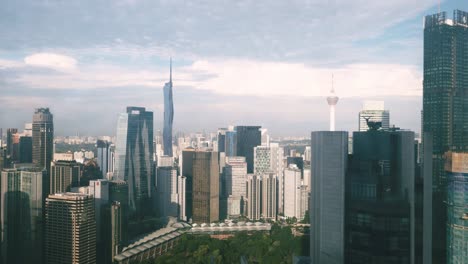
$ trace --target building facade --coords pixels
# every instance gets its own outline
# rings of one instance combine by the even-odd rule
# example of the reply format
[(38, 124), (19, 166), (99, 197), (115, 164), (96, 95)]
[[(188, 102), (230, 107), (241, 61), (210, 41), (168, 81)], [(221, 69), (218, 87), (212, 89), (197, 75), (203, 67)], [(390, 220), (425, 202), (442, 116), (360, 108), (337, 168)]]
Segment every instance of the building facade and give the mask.
[(53, 116), (49, 110), (49, 108), (37, 108), (33, 116), (32, 133), (32, 159), (36, 166), (47, 169), (48, 175), (50, 175), (50, 170), (51, 162), (53, 158), (53, 145), (54, 131)]
[(229, 218), (233, 217), (237, 217), (245, 214), (246, 192), (247, 170), (247, 164), (244, 157), (226, 157), (226, 164), (224, 168), (224, 174), (226, 182), (226, 193), (228, 202), (227, 210), (227, 214)]
[(55, 161), (51, 163), (49, 194), (53, 194), (58, 193), (67, 192), (71, 191), (71, 188), (79, 186), (79, 182), (81, 177), (82, 171), (81, 165), (74, 161)]
[(367, 131), (369, 128), (366, 121), (378, 122), (382, 123), (381, 124), (381, 128), (385, 130), (390, 129), (390, 114), (388, 110), (385, 110), (384, 101), (365, 101), (363, 106), (363, 110), (359, 111), (359, 127), (358, 131)]
[(130, 214), (142, 215), (151, 212), (150, 200), (151, 192), (151, 181), (153, 174), (153, 112), (146, 111), (144, 107), (127, 107), (127, 112), (119, 115), (117, 129), (117, 137), (115, 155), (116, 162), (114, 170), (114, 178), (127, 181), (129, 190), (129, 204)]
[(43, 263), (43, 254), (42, 250), (43, 242), (43, 201), (45, 198), (47, 188), (46, 181), (46, 171), (38, 168), (32, 169), (6, 169), (1, 172), (1, 239), (1, 247), (3, 263)]
[(464, 109), (468, 108), (468, 95), (467, 91), (468, 83), (468, 48), (466, 44), (468, 40), (468, 13), (455, 9), (452, 20), (448, 18), (446, 12), (425, 16), (424, 29), (424, 57), (423, 90), (423, 125), (422, 132), (431, 132), (433, 139), (433, 159), (432, 163), (433, 173), (433, 217), (432, 221), (433, 227), (432, 233), (434, 238), (433, 249), (433, 263), (446, 263), (446, 230), (440, 227), (445, 226), (447, 219), (444, 201), (446, 197), (447, 180), (444, 165), (444, 156), (446, 151), (468, 151), (468, 112)]
[(261, 197), (262, 199), (261, 191), (262, 183), (260, 175), (252, 174), (248, 174), (247, 177), (247, 217), (251, 220), (259, 220), (261, 217), (262, 208), (261, 205)]
[(310, 251), (312, 263), (344, 263), (345, 255), (344, 245), (345, 245), (344, 237), (345, 201), (345, 176), (347, 163), (348, 147), (348, 133), (339, 131), (319, 131), (311, 133), (311, 197), (310, 201), (311, 247)]
[(218, 153), (213, 151), (204, 151), (198, 150), (193, 152), (192, 169), (193, 184), (192, 197), (192, 206), (193, 210), (192, 221), (195, 223), (209, 223), (219, 221), (219, 180), (218, 157)]
[(247, 166), (247, 173), (254, 173), (254, 148), (261, 145), (261, 132), (260, 130), (261, 126), (236, 126), (235, 128), (237, 135), (237, 151), (236, 155), (241, 156), (246, 158)]
[(301, 170), (295, 165), (290, 165), (289, 167), (284, 169), (284, 216), (289, 218), (293, 218), (300, 219), (301, 215)]
[(276, 220), (277, 216), (277, 200), (278, 194), (277, 196), (278, 186), (278, 177), (273, 172), (268, 174), (263, 174), (262, 177), (262, 202), (261, 200), (262, 206), (262, 218), (265, 219)]
[(45, 244), (46, 263), (53, 264), (71, 263), (76, 264), (92, 264), (96, 263), (96, 225), (94, 213), (94, 206), (93, 197), (85, 194), (72, 193), (50, 194), (45, 203), (46, 208), (45, 219), (46, 227)]

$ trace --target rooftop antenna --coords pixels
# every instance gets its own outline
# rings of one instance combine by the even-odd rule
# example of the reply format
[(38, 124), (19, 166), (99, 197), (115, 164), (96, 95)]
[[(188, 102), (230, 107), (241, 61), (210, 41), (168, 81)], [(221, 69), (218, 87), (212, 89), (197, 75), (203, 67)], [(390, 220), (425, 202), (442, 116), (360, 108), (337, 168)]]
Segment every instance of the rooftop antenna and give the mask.
[(332, 72), (332, 82), (331, 93), (334, 93), (334, 75)]

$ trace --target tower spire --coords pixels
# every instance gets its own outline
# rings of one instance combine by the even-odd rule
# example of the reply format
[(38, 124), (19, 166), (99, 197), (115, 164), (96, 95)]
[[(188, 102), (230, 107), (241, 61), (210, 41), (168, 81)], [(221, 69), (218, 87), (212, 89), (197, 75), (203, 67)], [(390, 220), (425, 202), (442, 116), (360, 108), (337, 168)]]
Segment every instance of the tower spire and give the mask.
[(170, 57), (170, 83), (172, 83), (172, 57)]

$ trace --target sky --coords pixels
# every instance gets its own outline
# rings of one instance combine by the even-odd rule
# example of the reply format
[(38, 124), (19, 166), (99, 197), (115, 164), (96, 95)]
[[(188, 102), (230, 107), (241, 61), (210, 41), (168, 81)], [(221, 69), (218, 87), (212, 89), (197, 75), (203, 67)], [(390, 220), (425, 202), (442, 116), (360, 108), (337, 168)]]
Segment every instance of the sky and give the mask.
[[(328, 129), (328, 106), (325, 99), (331, 89), (333, 73), (335, 90), (340, 99), (336, 109), (337, 130), (356, 131), (358, 126), (358, 115), (364, 100), (383, 100), (390, 113), (390, 124), (419, 132), (422, 101), (423, 16), (438, 12), (439, 1), (415, 0), (371, 1), (365, 0), (284, 0), (254, 1), (211, 0), (199, 1), (156, 0), (86, 0), (76, 1), (54, 0), (2, 0), (0, 11), (0, 128), (21, 127), (31, 121), (35, 107), (49, 107), (54, 115), (55, 135), (115, 135), (117, 116), (129, 106), (142, 106), (155, 113), (155, 131), (163, 129), (163, 87), (169, 76), (169, 58), (173, 59), (174, 130), (184, 132), (211, 131), (230, 125), (263, 125), (272, 136), (307, 136), (311, 131)], [(451, 17), (454, 9), (468, 10), (468, 0), (448, 0), (440, 2), (440, 9)]]

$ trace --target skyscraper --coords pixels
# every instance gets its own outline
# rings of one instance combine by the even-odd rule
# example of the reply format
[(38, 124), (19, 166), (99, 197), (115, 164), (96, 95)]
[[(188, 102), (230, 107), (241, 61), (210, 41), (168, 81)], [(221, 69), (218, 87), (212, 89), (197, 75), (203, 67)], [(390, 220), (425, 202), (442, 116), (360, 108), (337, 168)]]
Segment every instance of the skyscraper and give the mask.
[(290, 218), (294, 217), (299, 220), (301, 213), (301, 203), (300, 205), (301, 197), (301, 171), (294, 163), (288, 167), (284, 169), (284, 216)]
[(261, 183), (262, 185), (261, 177), (260, 175), (252, 174), (248, 174), (247, 177), (247, 217), (251, 220), (256, 220), (260, 219), (261, 215), (261, 197), (262, 199), (261, 192)]
[(311, 159), (311, 195), (310, 206), (311, 240), (310, 239), (311, 247), (310, 251), (312, 263), (344, 263), (345, 252), (344, 247), (345, 243), (344, 239), (345, 199), (345, 178), (348, 150), (348, 133), (339, 131), (319, 131), (311, 133), (311, 148), (312, 152)]
[(236, 126), (235, 129), (237, 133), (237, 156), (242, 156), (246, 158), (247, 166), (247, 173), (253, 173), (254, 165), (254, 147), (261, 145), (261, 134), (260, 130), (261, 126)]
[(468, 244), (468, 213), (467, 209), (468, 201), (468, 152), (460, 153), (447, 152), (446, 167), (448, 184), (447, 197), (447, 201), (446, 205), (448, 218), (447, 219), (447, 263), (451, 264), (460, 263), (468, 263), (468, 256), (467, 252)]
[(169, 82), (166, 83), (163, 90), (164, 94), (164, 118), (163, 137), (163, 141), (164, 155), (169, 156), (173, 156), (172, 143), (172, 129), (174, 113), (173, 100), (173, 94), (172, 89), (173, 85), (172, 80), (172, 61), (171, 59), (170, 70), (170, 77)]
[(16, 160), (15, 157), (15, 150), (14, 135), (18, 133), (18, 129), (16, 128), (8, 128), (7, 131), (7, 141), (6, 139), (7, 145), (7, 155), (9, 155), (12, 160)]
[(96, 227), (93, 197), (85, 194), (73, 193), (63, 193), (59, 194), (50, 194), (45, 203), (46, 209), (45, 219), (46, 225), (45, 245), (46, 263), (51, 264), (73, 263), (76, 264), (91, 264), (96, 263)]
[(262, 206), (262, 218), (267, 219), (276, 220), (277, 214), (277, 194), (278, 178), (276, 174), (272, 173), (262, 174), (262, 202), (261, 200)]
[(237, 156), (237, 132), (235, 131), (226, 131), (225, 134), (225, 149), (226, 157)]
[(144, 107), (127, 107), (127, 112), (119, 114), (117, 129), (117, 135), (115, 155), (116, 162), (113, 176), (117, 179), (124, 180), (128, 183), (129, 207), (131, 214), (143, 214), (150, 210), (149, 201), (151, 193), (151, 180), (153, 173), (153, 112), (146, 111)]
[(50, 113), (49, 108), (37, 108), (33, 116), (32, 133), (33, 146), (32, 147), (32, 160), (38, 167), (47, 169), (48, 175), (50, 175), (50, 170), (51, 162), (53, 158), (53, 140), (54, 134), (53, 115)]
[(219, 221), (219, 181), (218, 156), (218, 152), (197, 150), (192, 152), (192, 178), (193, 183), (192, 190), (192, 211), (193, 209), (192, 219), (194, 223), (209, 223)]
[(376, 261), (380, 263), (415, 263), (415, 172), (414, 131), (389, 131), (372, 129), (367, 132), (353, 132), (353, 153), (349, 160), (346, 178), (346, 196), (345, 239), (346, 261), (350, 263), (371, 263)]
[(433, 140), (433, 160), (432, 164), (433, 172), (433, 253), (434, 263), (446, 263), (446, 230), (442, 227), (446, 225), (446, 213), (444, 201), (447, 196), (446, 192), (447, 184), (446, 174), (444, 168), (444, 155), (448, 150), (459, 151), (468, 151), (468, 111), (468, 95), (467, 91), (468, 83), (468, 45), (468, 13), (456, 9), (453, 14), (453, 19), (448, 19), (446, 12), (426, 16), (424, 26), (424, 58), (423, 103), (423, 132), (432, 132)]
[(374, 122), (381, 122), (381, 128), (384, 130), (389, 129), (390, 125), (390, 115), (389, 111), (384, 109), (384, 101), (365, 101), (363, 106), (363, 110), (359, 111), (359, 131), (367, 131), (369, 128), (367, 124), (367, 120)]
[(156, 196), (157, 208), (158, 216), (163, 217), (171, 216), (178, 217), (178, 182), (177, 171), (173, 167), (165, 166), (158, 166), (156, 172)]
[(111, 158), (110, 143), (106, 141), (102, 140), (98, 140), (96, 143), (97, 153), (97, 163), (102, 173), (102, 177), (104, 180), (107, 176), (107, 173), (110, 172), (109, 167), (109, 162)]
[(50, 180), (50, 188), (48, 193), (52, 194), (66, 192), (71, 191), (71, 187), (78, 187), (82, 171), (81, 165), (74, 161), (55, 161), (51, 163)]
[(228, 201), (227, 214), (230, 217), (236, 217), (241, 215), (245, 213), (244, 208), (246, 200), (246, 191), (247, 169), (247, 165), (245, 161), (245, 157), (226, 157), (226, 165), (224, 168), (224, 175), (226, 179), (226, 193)]
[(21, 136), (19, 139), (19, 162), (22, 163), (32, 163), (32, 137), (30, 136)]
[(1, 228), (2, 236), (1, 246), (3, 263), (42, 263), (43, 257), (42, 246), (44, 225), (43, 224), (43, 201), (45, 197), (47, 187), (45, 179), (46, 175), (45, 170), (35, 168), (33, 169), (7, 169), (1, 172)]

